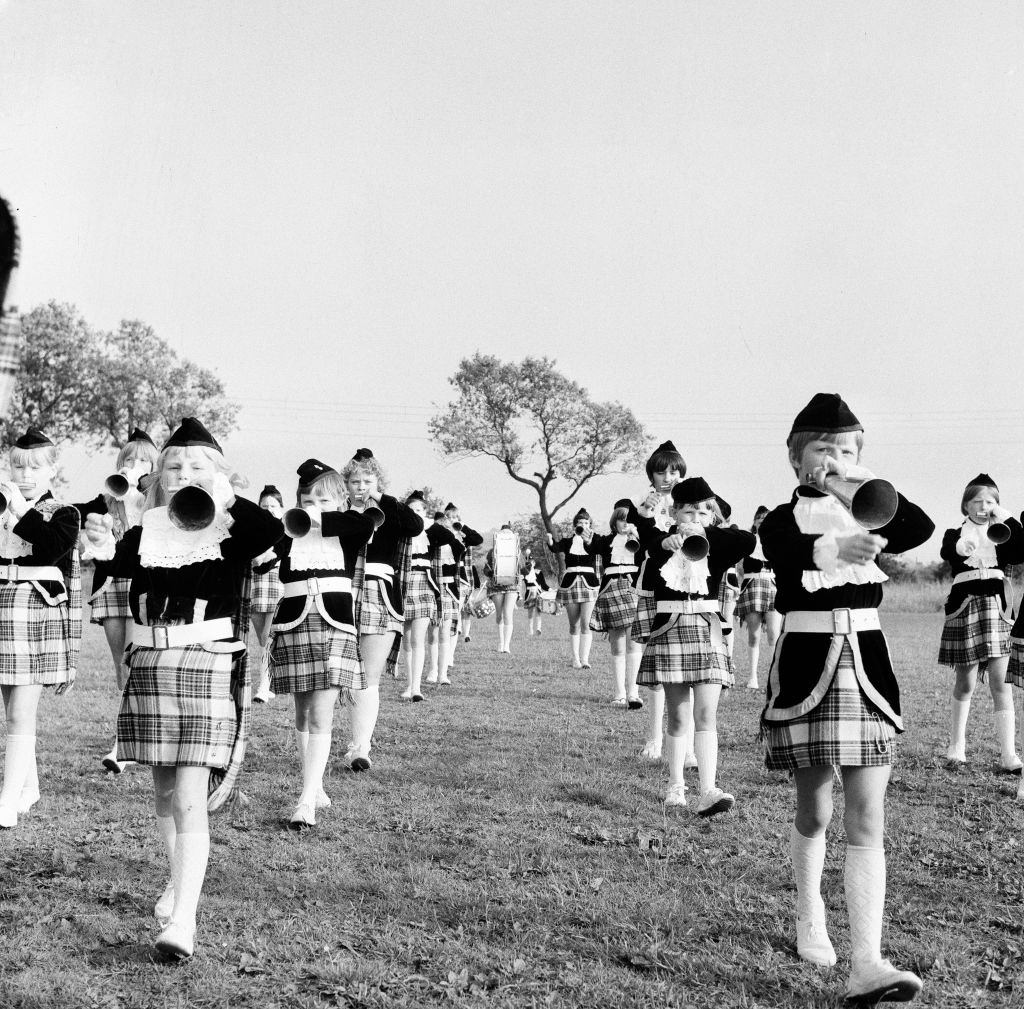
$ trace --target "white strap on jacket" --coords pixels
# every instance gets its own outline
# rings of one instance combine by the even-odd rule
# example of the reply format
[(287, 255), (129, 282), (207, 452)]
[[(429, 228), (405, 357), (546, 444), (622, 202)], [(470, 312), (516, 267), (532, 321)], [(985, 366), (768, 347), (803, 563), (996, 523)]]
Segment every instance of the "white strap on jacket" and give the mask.
[(567, 575), (576, 574), (592, 575), (596, 574), (596, 570), (594, 567), (580, 566), (571, 566), (566, 568), (564, 573)]
[(845, 636), (862, 631), (880, 630), (881, 626), (877, 609), (871, 608), (854, 609), (846, 608), (838, 608), (833, 610), (811, 611), (795, 611), (785, 614), (783, 631), (789, 633), (815, 633)]
[(983, 580), (1003, 580), (1004, 574), (1002, 570), (998, 568), (992, 567), (972, 570), (959, 573), (954, 577), (952, 585), (954, 585)]
[(208, 643), (233, 636), (233, 630), (230, 618), (222, 617), (216, 619), (185, 624), (166, 626), (152, 626), (133, 623), (129, 625), (129, 644), (144, 647), (159, 649), (181, 648), (188, 645)]
[(326, 593), (352, 593), (352, 580), (346, 576), (315, 577), (316, 576), (298, 581), (283, 582), (284, 597), (301, 597), (322, 595)]
[(11, 564), (0, 566), (0, 581), (15, 582), (30, 582), (39, 581), (64, 583), (64, 577), (62, 571), (54, 566), (37, 566)]
[(394, 567), (390, 564), (378, 562), (366, 562), (364, 569), (365, 576), (390, 581), (394, 578), (395, 572)]
[(638, 570), (636, 564), (619, 564), (612, 565), (604, 569), (604, 574), (607, 576), (621, 574), (630, 574), (634, 573)]

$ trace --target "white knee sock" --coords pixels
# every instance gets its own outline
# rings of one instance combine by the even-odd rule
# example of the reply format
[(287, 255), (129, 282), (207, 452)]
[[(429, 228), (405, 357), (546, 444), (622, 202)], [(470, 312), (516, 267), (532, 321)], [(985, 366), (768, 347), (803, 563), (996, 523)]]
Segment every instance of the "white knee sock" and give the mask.
[(626, 656), (623, 654), (612, 654), (612, 658), (614, 699), (621, 699), (626, 698)]
[(504, 632), (505, 628), (502, 622), (496, 622), (499, 650), (500, 651), (504, 649), (504, 639), (505, 635)]
[(683, 727), (683, 731), (682, 736), (685, 741), (685, 753), (687, 760), (694, 756), (694, 733), (695, 729), (694, 725), (692, 697), (691, 702), (686, 707), (682, 715)]
[(593, 639), (593, 635), (590, 631), (581, 632), (580, 639), (580, 659), (583, 664), (589, 663), (590, 653)]
[(647, 741), (661, 745), (662, 740), (664, 707), (664, 691), (662, 687), (649, 690), (649, 705), (648, 728)]
[(510, 646), (514, 628), (514, 623), (509, 619), (504, 625), (504, 640), (503, 647), (506, 652), (510, 652)]
[(1015, 710), (1011, 707), (1004, 710), (994, 711), (994, 718), (996, 737), (1000, 747), (1002, 761), (1005, 765), (1013, 762), (1016, 757), (1016, 743)]
[(697, 759), (700, 787), (702, 795), (706, 794), (710, 789), (715, 787), (717, 774), (718, 740), (717, 730), (694, 731), (694, 750)]
[(0, 790), (0, 807), (14, 811), (18, 807), (22, 793), (35, 761), (35, 735), (18, 735), (8, 734), (6, 741), (3, 784)]
[(330, 754), (332, 738), (331, 733), (309, 733), (305, 751), (305, 757), (303, 771), (303, 787), (299, 800), (299, 804), (314, 805), (319, 792), (322, 787), (324, 774)]
[(798, 918), (821, 920), (825, 914), (824, 904), (821, 896), (820, 887), (826, 852), (826, 836), (825, 832), (815, 837), (807, 837), (801, 834), (794, 825), (791, 829), (790, 842), (790, 852), (797, 892), (796, 914)]
[(37, 762), (35, 752), (35, 747), (33, 746), (32, 756), (21, 794), (21, 801), (19, 805), (19, 812), (26, 812), (38, 800), (40, 793)]
[(679, 737), (669, 734), (665, 736), (664, 749), (669, 771), (669, 787), (685, 784), (685, 742), (681, 736)]
[(429, 643), (429, 662), (427, 672), (427, 680), (436, 679), (438, 672), (439, 648), (439, 641), (436, 639)]
[(951, 733), (949, 755), (956, 755), (963, 759), (965, 755), (965, 741), (966, 729), (971, 702), (970, 698), (960, 700), (953, 698), (951, 704)]
[(446, 671), (450, 670), (454, 664), (454, 659), (455, 651), (458, 641), (458, 635), (457, 633), (449, 637), (449, 645), (446, 663)]
[(632, 652), (627, 650), (625, 658), (626, 666), (626, 687), (628, 698), (638, 698), (637, 677), (642, 656), (642, 652)]
[(580, 658), (580, 635), (569, 633), (570, 640), (574, 663), (574, 664), (579, 665), (581, 661)]
[(174, 883), (175, 875), (174, 862), (176, 846), (176, 828), (173, 816), (164, 816), (156, 815), (158, 829), (168, 857), (169, 879), (164, 891), (156, 903), (154, 913), (157, 917), (170, 918), (174, 908)]
[(300, 767), (304, 768), (305, 762), (305, 756), (306, 748), (308, 743), (309, 735), (309, 731), (295, 729), (295, 735), (297, 747), (300, 759)]
[(172, 919), (174, 923), (191, 928), (195, 927), (197, 908), (207, 868), (210, 846), (209, 833), (177, 833), (173, 864), (175, 872), (175, 901)]
[(362, 756), (369, 756), (373, 733), (379, 713), (380, 699), (379, 686), (369, 686), (362, 690), (351, 690), (352, 700), (351, 714), (352, 724), (352, 735), (355, 751)]
[(854, 972), (877, 964), (881, 959), (881, 939), (886, 883), (886, 867), (884, 849), (847, 845), (844, 875), (844, 885), (850, 925), (852, 968)]
[(760, 640), (755, 644), (750, 646), (750, 682), (755, 683), (758, 679), (758, 673), (760, 649)]

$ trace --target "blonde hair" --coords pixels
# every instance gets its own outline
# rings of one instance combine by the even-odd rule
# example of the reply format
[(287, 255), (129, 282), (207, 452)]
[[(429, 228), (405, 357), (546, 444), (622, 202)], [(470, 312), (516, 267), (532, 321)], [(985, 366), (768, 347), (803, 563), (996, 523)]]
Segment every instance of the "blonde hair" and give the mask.
[(717, 527), (725, 524), (725, 519), (717, 498), (713, 497), (696, 502), (685, 502), (681, 504), (673, 504), (673, 510), (678, 510), (685, 507), (698, 507), (701, 505), (710, 504), (713, 518), (712, 525)]
[(376, 477), (378, 489), (382, 494), (386, 491), (388, 483), (386, 474), (375, 456), (358, 460), (354, 458), (349, 460), (341, 471), (341, 476), (346, 483), (353, 474), (360, 470), (365, 471)]
[(619, 521), (628, 521), (629, 511), (626, 507), (621, 506), (613, 509), (609, 522), (611, 534), (616, 534), (616, 523)]
[(148, 463), (151, 472), (155, 469), (159, 455), (159, 451), (153, 443), (140, 439), (127, 442), (119, 451), (115, 464), (116, 471), (141, 460)]
[(854, 434), (857, 451), (857, 461), (859, 461), (864, 442), (864, 432), (859, 430), (854, 432), (797, 432), (793, 434), (787, 443), (790, 463), (793, 470), (799, 474), (799, 461), (807, 445), (814, 441), (822, 441), (832, 444), (837, 444), (848, 434)]
[(966, 487), (963, 494), (961, 502), (961, 514), (967, 516), (967, 504), (982, 491), (989, 493), (998, 505), (1000, 502), (999, 489), (989, 484), (971, 484)]
[(153, 470), (153, 479), (146, 493), (145, 509), (167, 506), (169, 498), (162, 485), (162, 474), (168, 461), (182, 458), (186, 452), (198, 453), (212, 462), (217, 472), (229, 476), (231, 468), (224, 456), (215, 449), (205, 446), (171, 446), (160, 452)]
[(332, 470), (319, 476), (308, 486), (296, 488), (296, 506), (301, 507), (301, 499), (303, 495), (310, 495), (319, 489), (324, 488), (334, 496), (341, 506), (346, 500), (347, 494), (343, 476), (336, 471)]
[(32, 448), (20, 448), (16, 446), (11, 446), (9, 458), (11, 465), (21, 465), (42, 460), (45, 464), (52, 467), (56, 465), (58, 454), (57, 447), (51, 444)]

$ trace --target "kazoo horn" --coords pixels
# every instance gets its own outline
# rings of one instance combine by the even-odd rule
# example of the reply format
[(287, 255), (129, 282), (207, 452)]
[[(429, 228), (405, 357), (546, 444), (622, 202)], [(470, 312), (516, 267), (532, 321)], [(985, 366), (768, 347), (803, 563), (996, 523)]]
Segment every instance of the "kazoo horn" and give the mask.
[(995, 521), (988, 524), (987, 531), (987, 537), (994, 545), (1001, 545), (1006, 543), (1010, 538), (1010, 528), (1006, 523)]
[(172, 523), (180, 529), (188, 531), (197, 531), (207, 528), (214, 520), (216, 512), (216, 505), (211, 495), (201, 487), (194, 485), (188, 485), (176, 491), (168, 503), (168, 515)]
[(304, 537), (309, 533), (314, 523), (312, 517), (305, 508), (290, 508), (283, 513), (282, 520), (286, 534), (293, 539)]
[(633, 537), (630, 537), (625, 540), (624, 547), (630, 554), (636, 554), (640, 548), (640, 544), (639, 540)]
[(116, 473), (107, 477), (104, 484), (105, 490), (113, 497), (118, 500), (122, 499), (127, 495), (130, 485), (128, 479), (121, 473)]
[(898, 508), (898, 494), (891, 482), (878, 478), (870, 478), (862, 481), (840, 478), (834, 475), (828, 475), (824, 482), (825, 489), (847, 509), (855, 520), (866, 529), (875, 530), (887, 525), (894, 517)]
[(687, 535), (683, 540), (682, 552), (688, 561), (700, 561), (707, 557), (709, 550), (709, 544), (706, 536), (701, 533), (695, 533)]

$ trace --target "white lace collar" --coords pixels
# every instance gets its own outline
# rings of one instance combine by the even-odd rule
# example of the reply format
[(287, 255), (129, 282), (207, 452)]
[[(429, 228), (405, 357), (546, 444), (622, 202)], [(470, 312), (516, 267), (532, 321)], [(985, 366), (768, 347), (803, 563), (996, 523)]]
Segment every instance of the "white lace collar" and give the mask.
[(569, 550), (569, 555), (586, 556), (587, 553), (583, 538), (581, 536), (574, 534), (571, 543)]
[(188, 531), (180, 529), (171, 522), (166, 507), (155, 507), (144, 512), (141, 521), (142, 531), (140, 539), (139, 556), (141, 565), (146, 568), (179, 568), (208, 560), (221, 560), (223, 555), (219, 544), (230, 535), (231, 518), (226, 514), (219, 511), (210, 526), (202, 530)]
[(705, 595), (708, 590), (707, 582), (710, 573), (707, 558), (697, 561), (689, 561), (681, 550), (677, 550), (661, 568), (660, 573), (669, 589), (685, 593)]
[(323, 537), (321, 530), (318, 526), (313, 526), (305, 536), (292, 540), (289, 555), (291, 571), (296, 572), (317, 570), (332, 571), (346, 571), (346, 558), (338, 537)]
[(999, 564), (995, 544), (988, 538), (988, 524), (978, 524), (968, 518), (962, 524), (960, 540), (974, 544), (975, 550), (963, 560), (966, 566), (973, 569), (990, 568), (997, 568)]
[(821, 568), (802, 572), (802, 586), (809, 592), (851, 584), (872, 584), (888, 581), (887, 576), (873, 561), (863, 564), (849, 564), (838, 559), (837, 538), (866, 531), (832, 495), (810, 495), (798, 493), (794, 508), (794, 517), (801, 532), (819, 537), (814, 549), (814, 560)]
[(634, 555), (627, 550), (625, 545), (628, 540), (628, 536), (624, 534), (616, 534), (612, 541), (610, 559), (611, 563), (615, 565), (627, 565), (635, 563)]

